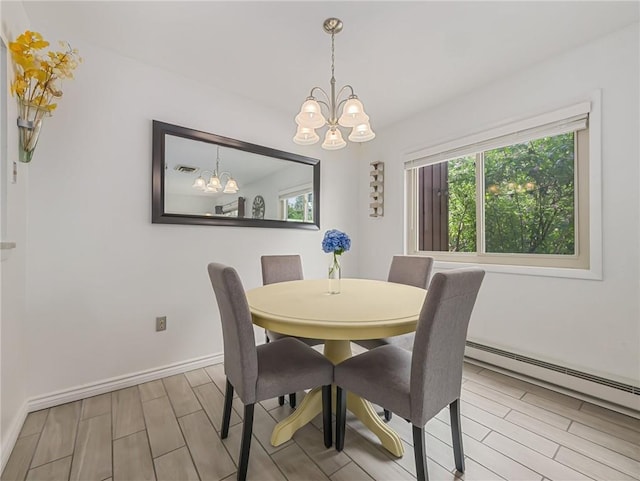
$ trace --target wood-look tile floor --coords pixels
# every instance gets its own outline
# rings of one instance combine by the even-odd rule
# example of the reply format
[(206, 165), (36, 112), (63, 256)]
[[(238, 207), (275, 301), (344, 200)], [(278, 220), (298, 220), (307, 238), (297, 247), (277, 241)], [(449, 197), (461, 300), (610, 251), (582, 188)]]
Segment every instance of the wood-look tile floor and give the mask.
[[(222, 363), (29, 414), (1, 478), (5, 481), (67, 480), (100, 481), (168, 480), (175, 481), (235, 480), (241, 432), (242, 404), (235, 398), (229, 438), (223, 441), (219, 437), (225, 380)], [(431, 480), (625, 480), (640, 479), (640, 420), (470, 364), (465, 364), (462, 394), (462, 419), (466, 472), (462, 474), (455, 471), (448, 414), (445, 410), (427, 424), (428, 471)], [(278, 447), (271, 446), (269, 439), (275, 423), (291, 413), (290, 405), (279, 406), (275, 398), (256, 405), (248, 479), (257, 481), (278, 480), (396, 480), (415, 479), (411, 426), (395, 415), (390, 423), (405, 442), (405, 456), (397, 460), (381, 447), (376, 438), (353, 417), (349, 419), (344, 452), (324, 448), (319, 417), (294, 435), (293, 439)], [(305, 393), (297, 393), (300, 401)]]

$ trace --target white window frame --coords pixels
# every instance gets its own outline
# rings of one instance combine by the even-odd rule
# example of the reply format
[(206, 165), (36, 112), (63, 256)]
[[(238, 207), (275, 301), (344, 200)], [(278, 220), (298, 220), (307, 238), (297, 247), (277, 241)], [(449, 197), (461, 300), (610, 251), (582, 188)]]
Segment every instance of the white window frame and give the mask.
[[(593, 91), (587, 101), (532, 117), (506, 122), (487, 130), (433, 146), (427, 147), (405, 154), (405, 252), (410, 255), (423, 255), (435, 257), (436, 267), (444, 269), (481, 264), (487, 271), (518, 274), (601, 280), (602, 276), (602, 266), (601, 121), (601, 90)], [(476, 152), (487, 146), (495, 149), (500, 143), (495, 139), (503, 139), (502, 146), (523, 141), (522, 132), (555, 123), (561, 128), (564, 119), (574, 119), (585, 113), (589, 114), (588, 157), (588, 173), (576, 166), (576, 175), (588, 176), (581, 182), (586, 185), (587, 195), (578, 195), (576, 214), (576, 248), (586, 252), (587, 259), (580, 265), (567, 259), (575, 256), (548, 256), (540, 255), (432, 252), (417, 250), (418, 189), (417, 184), (417, 168)], [(484, 173), (479, 167), (476, 171), (477, 182), (484, 182)], [(543, 260), (548, 265), (554, 259), (553, 266), (536, 265), (534, 258)], [(587, 222), (580, 220), (580, 214), (588, 209)], [(478, 211), (484, 211), (480, 207), (481, 197), (477, 201)], [(478, 188), (477, 192), (480, 197), (483, 189)], [(576, 176), (576, 188), (580, 184)], [(478, 243), (478, 252), (483, 251)], [(580, 233), (581, 221), (583, 229)], [(483, 220), (478, 216), (479, 223)]]

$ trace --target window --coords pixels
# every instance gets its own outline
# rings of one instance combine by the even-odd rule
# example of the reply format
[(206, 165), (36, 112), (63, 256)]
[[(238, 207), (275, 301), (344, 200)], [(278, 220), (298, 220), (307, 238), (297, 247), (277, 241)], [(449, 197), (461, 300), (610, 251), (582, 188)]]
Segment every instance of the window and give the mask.
[(570, 116), (550, 120), (547, 115), (544, 123), (512, 128), (511, 132), (502, 128), (500, 135), (485, 134), (480, 140), (431, 150), (425, 155), (419, 155), (406, 163), (408, 186), (408, 252), (414, 254), (423, 253), (434, 256), (437, 260), (508, 265), (589, 269), (589, 152), (588, 103), (573, 108)]
[(280, 201), (280, 219), (295, 222), (313, 222), (313, 196), (312, 185), (294, 188), (280, 193), (279, 197)]

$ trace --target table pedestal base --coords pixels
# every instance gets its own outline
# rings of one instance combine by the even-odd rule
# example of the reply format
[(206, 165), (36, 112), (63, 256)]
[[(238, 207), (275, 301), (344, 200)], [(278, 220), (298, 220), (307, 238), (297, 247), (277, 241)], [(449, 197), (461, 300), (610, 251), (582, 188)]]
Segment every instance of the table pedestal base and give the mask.
[[(347, 409), (353, 413), (360, 421), (378, 437), (383, 447), (396, 456), (401, 457), (404, 453), (404, 448), (399, 436), (382, 421), (369, 402), (349, 392), (347, 398)], [(295, 412), (277, 424), (272, 432), (271, 445), (278, 446), (291, 439), (294, 433), (322, 412), (322, 395), (320, 388), (315, 388), (307, 394)], [(350, 341), (344, 340), (325, 340), (324, 355), (335, 364), (336, 364), (352, 356)]]

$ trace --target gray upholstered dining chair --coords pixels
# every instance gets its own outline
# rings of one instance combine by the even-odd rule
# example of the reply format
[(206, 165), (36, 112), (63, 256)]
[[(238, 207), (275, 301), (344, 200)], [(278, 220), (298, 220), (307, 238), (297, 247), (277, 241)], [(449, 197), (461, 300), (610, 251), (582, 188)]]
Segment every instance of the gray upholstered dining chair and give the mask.
[(301, 390), (322, 386), (324, 443), (327, 448), (332, 445), (331, 408), (331, 384), (333, 380), (333, 364), (321, 354), (295, 338), (285, 338), (256, 347), (250, 310), (242, 283), (235, 269), (218, 263), (209, 263), (208, 272), (217, 301), (222, 324), (224, 351), (224, 370), (227, 378), (221, 433), (223, 439), (228, 436), (234, 388), (244, 406), (243, 431), (239, 458), (237, 480), (242, 481), (246, 479), (252, 432), (254, 408), (255, 403), (280, 395)]
[[(261, 264), (263, 285), (303, 279), (303, 273), (301, 257), (298, 255), (266, 255), (261, 257)], [(289, 336), (269, 330), (265, 330), (266, 343)], [(297, 337), (300, 340), (310, 346), (313, 346), (324, 343), (322, 340), (309, 338)], [(289, 394), (289, 403), (292, 408), (296, 408), (296, 393), (294, 392)], [(278, 401), (281, 406), (284, 404), (285, 396), (279, 396)]]
[(428, 286), (434, 261), (433, 257), (417, 256), (401, 256), (397, 255), (392, 258), (387, 281), (423, 288)]
[[(391, 263), (388, 276), (388, 282), (398, 283), (426, 289), (429, 283), (433, 266), (434, 257), (416, 256), (394, 256)], [(355, 343), (369, 349), (385, 345), (394, 345), (408, 350), (412, 350), (414, 339), (414, 333), (408, 333), (408, 334), (378, 339), (356, 340)], [(384, 413), (385, 418), (388, 422), (392, 417), (391, 412), (385, 409)]]
[(334, 367), (334, 381), (336, 385), (336, 450), (341, 451), (344, 445), (346, 409), (346, 389), (397, 414), (413, 424), (414, 454), (418, 480), (428, 480), (424, 425), (448, 404), (450, 413), (455, 464), (458, 471), (464, 472), (464, 459), (460, 418), (460, 398), (464, 350), (469, 321), (485, 272), (477, 268), (465, 268), (435, 274), (431, 283), (420, 314), (412, 352), (393, 345), (381, 346), (343, 361)]

